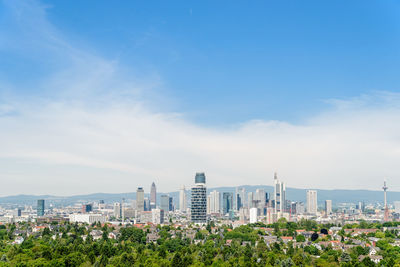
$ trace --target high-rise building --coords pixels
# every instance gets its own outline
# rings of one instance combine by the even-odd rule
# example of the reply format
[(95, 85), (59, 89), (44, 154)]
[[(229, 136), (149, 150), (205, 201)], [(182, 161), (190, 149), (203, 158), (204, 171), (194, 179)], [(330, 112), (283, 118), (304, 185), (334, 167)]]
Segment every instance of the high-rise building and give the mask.
[(293, 212), (294, 213), (298, 215), (300, 214), (304, 214), (305, 212), (305, 207), (303, 202), (295, 202)]
[(87, 213), (92, 212), (93, 209), (93, 205), (91, 204), (86, 204), (82, 205), (82, 213)]
[(150, 199), (146, 197), (145, 199), (144, 197), (144, 211), (151, 211), (151, 208)]
[(223, 192), (223, 213), (224, 215), (228, 213), (233, 210), (233, 193), (229, 192)]
[(151, 186), (150, 195), (150, 210), (156, 208), (157, 199), (156, 186), (154, 182), (153, 182)]
[(117, 202), (115, 203), (114, 204), (114, 217), (116, 217), (118, 219), (122, 217), (122, 207), (121, 203)]
[(174, 211), (173, 198), (169, 196), (168, 202), (169, 204), (169, 211)]
[(250, 223), (256, 223), (258, 218), (258, 209), (256, 208), (251, 208), (250, 211)]
[(187, 208), (187, 196), (185, 188), (185, 186), (183, 185), (180, 190), (179, 193), (179, 210), (182, 212), (186, 212)]
[(248, 206), (249, 209), (253, 207), (254, 194), (253, 192), (249, 192), (248, 194), (248, 198), (247, 202)]
[(142, 187), (138, 187), (136, 194), (136, 210), (140, 212), (143, 211), (144, 211), (144, 191)]
[(307, 213), (316, 215), (315, 214), (317, 213), (317, 191), (315, 190), (307, 190)]
[(220, 205), (220, 192), (219, 192), (215, 190), (211, 192), (210, 191), (210, 195), (209, 193), (207, 204), (209, 208), (208, 213), (219, 213), (221, 212)]
[(286, 187), (284, 183), (278, 180), (277, 175), (275, 172), (274, 177), (274, 212), (276, 213), (281, 212), (285, 212), (286, 198)]
[(195, 184), (191, 191), (191, 218), (192, 222), (199, 223), (206, 223), (207, 221), (207, 194), (205, 174), (203, 173), (196, 173), (195, 180)]
[(156, 224), (160, 224), (164, 223), (164, 210), (160, 209), (152, 209), (151, 214), (152, 212), (152, 223)]
[(39, 199), (37, 202), (37, 216), (39, 217), (44, 216), (45, 210), (45, 200), (43, 199)]
[(332, 200), (325, 200), (325, 214), (328, 215), (332, 214)]
[(235, 203), (236, 210), (239, 211), (241, 207), (246, 207), (247, 201), (247, 197), (245, 188), (237, 188), (237, 195), (236, 197), (237, 199)]
[(160, 202), (160, 206), (162, 210), (164, 210), (165, 213), (168, 213), (170, 210), (170, 197), (167, 195), (161, 195)]

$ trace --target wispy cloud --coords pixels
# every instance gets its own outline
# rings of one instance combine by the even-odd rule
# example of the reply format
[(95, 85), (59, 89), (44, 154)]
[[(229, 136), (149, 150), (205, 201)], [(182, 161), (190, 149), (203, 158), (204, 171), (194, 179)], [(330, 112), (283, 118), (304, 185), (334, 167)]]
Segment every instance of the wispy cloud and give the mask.
[[(46, 73), (34, 86), (40, 87), (40, 93), (22, 99), (19, 92), (27, 90), (5, 80), (0, 82), (3, 91), (9, 89), (0, 102), (0, 164), (2, 183), (0, 195), (20, 193), (33, 193), (70, 194), (102, 191), (113, 192), (134, 191), (138, 185), (149, 186), (154, 179), (162, 191), (176, 190), (181, 184), (192, 184), (195, 171), (206, 171), (209, 186), (253, 184), (271, 184), (273, 171), (278, 171), (288, 186), (307, 188), (378, 188), (386, 176), (393, 185), (400, 170), (398, 162), (400, 154), (400, 127), (397, 122), (400, 118), (400, 93), (379, 92), (350, 99), (329, 101), (330, 108), (299, 125), (277, 121), (252, 121), (227, 129), (213, 129), (200, 126), (185, 119), (184, 114), (161, 112), (144, 95), (161, 84), (159, 76), (147, 81), (132, 79), (133, 75), (116, 61), (110, 61), (80, 47), (57, 31), (46, 19), (46, 8), (34, 2), (19, 2), (9, 1), (13, 16), (24, 34), (32, 33), (30, 41), (35, 43), (35, 49), (53, 55), (61, 62), (60, 67)], [(1, 49), (5, 51), (10, 48), (4, 44)]]

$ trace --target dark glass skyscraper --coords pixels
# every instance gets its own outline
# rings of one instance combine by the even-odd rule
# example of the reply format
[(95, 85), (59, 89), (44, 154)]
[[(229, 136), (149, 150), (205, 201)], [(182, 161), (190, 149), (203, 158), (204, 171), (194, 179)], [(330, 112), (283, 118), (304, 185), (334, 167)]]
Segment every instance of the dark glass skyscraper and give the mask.
[(43, 199), (39, 199), (37, 202), (37, 216), (39, 217), (44, 216), (45, 206), (45, 200)]
[(195, 184), (206, 184), (206, 180), (205, 175), (204, 173), (196, 173), (195, 180)]
[(205, 174), (203, 173), (196, 173), (195, 180), (195, 185), (192, 189), (191, 196), (191, 218), (192, 222), (199, 223), (206, 223), (207, 221), (207, 194)]
[(228, 213), (232, 210), (233, 210), (233, 193), (228, 192), (224, 192), (223, 195), (223, 214), (227, 214)]

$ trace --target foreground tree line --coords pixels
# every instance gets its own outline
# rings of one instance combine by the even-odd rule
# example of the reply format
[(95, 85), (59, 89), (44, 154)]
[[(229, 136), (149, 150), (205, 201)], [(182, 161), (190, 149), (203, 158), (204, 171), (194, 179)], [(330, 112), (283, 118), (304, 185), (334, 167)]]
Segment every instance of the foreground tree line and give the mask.
[[(397, 244), (397, 223), (377, 224), (364, 223), (347, 225), (340, 229), (330, 225), (319, 225), (313, 221), (303, 220), (297, 223), (281, 221), (268, 226), (262, 224), (244, 225), (234, 228), (230, 225), (215, 226), (214, 222), (202, 227), (191, 225), (186, 227), (169, 225), (161, 226), (146, 225), (142, 226), (115, 226), (95, 224), (91, 225), (63, 223), (56, 223), (37, 225), (27, 223), (0, 225), (0, 266), (171, 266), (175, 267), (188, 266), (400, 266), (400, 248)], [(383, 259), (375, 263), (370, 255), (372, 250)], [(358, 229), (371, 229), (371, 231), (362, 231)], [(335, 233), (328, 229), (335, 229)]]

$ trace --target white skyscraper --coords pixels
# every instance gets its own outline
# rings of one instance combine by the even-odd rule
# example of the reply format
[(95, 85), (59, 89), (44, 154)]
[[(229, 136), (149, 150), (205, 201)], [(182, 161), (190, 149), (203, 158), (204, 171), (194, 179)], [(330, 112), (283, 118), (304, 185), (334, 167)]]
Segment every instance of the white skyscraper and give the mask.
[(209, 194), (209, 213), (220, 213), (220, 192), (219, 192), (215, 190)]
[(307, 213), (316, 215), (315, 214), (317, 213), (317, 191), (313, 190), (307, 190)]
[(325, 200), (325, 211), (326, 215), (330, 215), (332, 212), (332, 200)]
[(274, 211), (275, 213), (280, 212), (284, 212), (286, 211), (285, 207), (286, 203), (286, 188), (284, 183), (278, 180), (277, 175), (275, 172), (274, 177), (274, 194), (273, 198), (275, 203), (274, 206)]
[(250, 223), (256, 223), (258, 218), (258, 209), (256, 208), (251, 208), (250, 211)]
[(183, 185), (180, 190), (179, 195), (179, 210), (182, 212), (186, 212), (187, 208), (187, 197), (186, 193), (185, 186)]
[(122, 207), (121, 203), (117, 202), (115, 203), (114, 204), (114, 217), (118, 218), (117, 219), (122, 217)]

